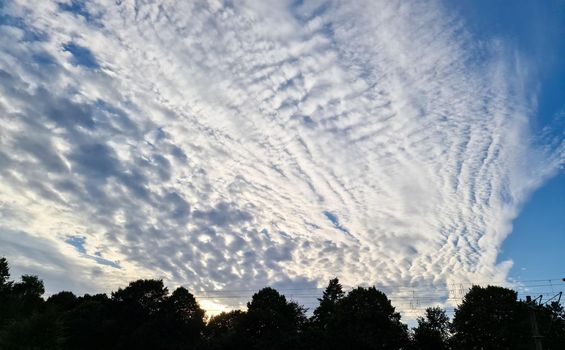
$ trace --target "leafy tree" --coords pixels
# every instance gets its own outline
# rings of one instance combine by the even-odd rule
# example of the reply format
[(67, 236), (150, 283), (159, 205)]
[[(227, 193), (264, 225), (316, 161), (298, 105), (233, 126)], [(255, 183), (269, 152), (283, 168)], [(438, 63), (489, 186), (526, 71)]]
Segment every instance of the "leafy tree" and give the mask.
[(531, 334), (528, 321), (528, 311), (525, 304), (517, 301), (517, 292), (506, 288), (493, 286), (484, 287), (473, 286), (456, 309), (452, 325), (453, 337), (453, 348), (458, 349), (508, 349), (517, 350), (530, 348)]
[(32, 313), (37, 312), (43, 307), (44, 301), (42, 297), (45, 291), (43, 281), (36, 276), (28, 275), (23, 275), (20, 282), (14, 283), (11, 289), (10, 296), (13, 308), (12, 313), (18, 317), (30, 316)]
[(310, 322), (307, 326), (305, 340), (308, 348), (315, 349), (328, 349), (333, 346), (332, 335), (329, 326), (336, 322), (335, 321), (338, 303), (345, 295), (342, 286), (339, 282), (338, 278), (334, 278), (329, 281), (328, 285), (324, 291), (322, 297), (318, 299), (319, 305), (314, 311)]
[(112, 304), (119, 327), (118, 331), (119, 337), (117, 341), (118, 347), (123, 348), (150, 349), (154, 348), (159, 345), (159, 341), (165, 341), (161, 338), (163, 330), (159, 325), (161, 314), (161, 310), (164, 305), (168, 295), (168, 291), (161, 280), (151, 280), (139, 280), (132, 282), (125, 288), (112, 293)]
[(60, 322), (57, 318), (52, 317), (57, 315), (50, 313), (34, 313), (26, 317), (20, 317), (14, 320), (0, 332), (0, 349), (22, 350), (35, 349), (59, 349), (62, 341), (61, 334), (62, 328)]
[(245, 335), (251, 343), (252, 348), (257, 349), (295, 349), (299, 346), (298, 339), (299, 335), (306, 320), (304, 313), (304, 309), (294, 302), (288, 302), (285, 297), (272, 288), (267, 287), (253, 295), (251, 302), (247, 303), (248, 309), (245, 319)]
[(0, 291), (4, 288), (11, 287), (11, 283), (7, 280), (10, 278), (9, 267), (8, 263), (6, 258), (2, 257), (1, 259), (0, 257)]
[(52, 295), (45, 302), (42, 296), (45, 291), (43, 283), (37, 276), (24, 275), (19, 282), (10, 281), (9, 267), (6, 259), (0, 257), (0, 349), (171, 349), (218, 350), (261, 349), (269, 350), (288, 349), (380, 349), (384, 350), (417, 349), (451, 350), (468, 349), (528, 349), (532, 344), (529, 315), (534, 312), (545, 350), (565, 350), (565, 311), (562, 304), (537, 305), (517, 300), (516, 292), (505, 288), (489, 286), (485, 288), (474, 286), (457, 309), (451, 326), (444, 310), (437, 308), (428, 308), (424, 317), (417, 318), (418, 325), (414, 329), (413, 344), (409, 343), (407, 327), (401, 323), (400, 316), (384, 293), (373, 287), (367, 288), (359, 287), (345, 294), (337, 278), (330, 280), (310, 321), (305, 317), (303, 308), (268, 286), (254, 294), (246, 312), (237, 310), (212, 317), (206, 326), (204, 312), (193, 295), (186, 288), (178, 287), (170, 295), (161, 280), (138, 280), (112, 293), (110, 298), (105, 294), (77, 296), (65, 291)]
[(120, 348), (152, 349), (164, 349), (199, 348), (201, 344), (204, 327), (204, 312), (200, 307), (192, 294), (182, 287), (177, 288), (169, 297), (168, 291), (161, 280), (139, 280), (129, 284), (129, 286), (112, 293), (113, 308), (117, 310), (115, 314), (117, 322), (123, 327), (119, 330), (120, 338), (118, 343)]
[(27, 297), (41, 297), (45, 292), (43, 281), (36, 276), (28, 275), (23, 275), (21, 278), (21, 282), (15, 283), (12, 288), (12, 292), (18, 296)]
[(328, 326), (328, 335), (332, 344), (331, 349), (342, 349), (346, 348), (355, 349), (403, 349), (409, 344), (407, 327), (400, 322), (401, 317), (384, 293), (373, 287), (365, 288), (359, 287), (354, 289), (338, 302), (336, 316)]
[(141, 316), (152, 315), (158, 312), (166, 299), (168, 291), (161, 280), (139, 280), (132, 282), (124, 289), (121, 288), (117, 291), (112, 293), (112, 300), (125, 307), (128, 311)]
[(244, 335), (244, 324), (246, 313), (240, 310), (234, 310), (229, 312), (223, 312), (211, 318), (206, 326), (206, 338), (210, 349), (217, 350), (232, 350), (243, 349), (247, 346), (246, 339)]
[(52, 295), (47, 299), (46, 304), (47, 309), (53, 309), (61, 312), (73, 309), (78, 303), (78, 299), (72, 292), (68, 291), (62, 291)]
[(114, 349), (121, 332), (124, 328), (116, 318), (116, 308), (106, 294), (98, 294), (92, 296), (88, 294), (78, 298), (75, 306), (70, 310), (66, 311), (63, 317), (64, 341), (63, 349), (82, 349), (86, 350), (105, 349)]
[(2, 329), (3, 325), (7, 322), (10, 315), (11, 304), (10, 300), (12, 285), (13, 283), (8, 279), (10, 278), (9, 265), (6, 259), (3, 256), (0, 260), (0, 329)]
[(45, 291), (43, 283), (37, 276), (27, 275), (23, 275), (20, 282), (15, 283), (7, 281), (9, 274), (8, 264), (3, 257), (0, 261), (0, 268), (2, 276), (2, 305), (0, 308), (0, 348), (4, 349), (31, 349), (35, 348), (46, 349), (50, 349), (56, 346), (58, 339), (57, 335), (59, 331), (57, 320), (52, 320), (43, 313), (44, 309), (44, 301), (42, 297)]
[(165, 302), (165, 306), (164, 311), (172, 315), (179, 324), (188, 325), (194, 328), (199, 334), (204, 328), (204, 320), (205, 312), (200, 307), (194, 296), (189, 291), (183, 287), (179, 287), (174, 290), (172, 294)]
[(441, 350), (448, 349), (449, 329), (449, 319), (444, 310), (438, 307), (426, 308), (425, 317), (418, 317), (417, 320), (418, 325), (414, 330), (414, 341), (416, 349), (423, 350)]
[(318, 307), (314, 310), (313, 317), (313, 322), (319, 323), (322, 328), (325, 328), (330, 319), (330, 318), (334, 316), (337, 304), (345, 295), (342, 286), (339, 282), (338, 277), (330, 280), (328, 285), (323, 293), (322, 299), (317, 299), (320, 303)]
[[(183, 287), (178, 287), (165, 301), (158, 321), (162, 330), (163, 336), (162, 340), (169, 339), (168, 348), (174, 349), (183, 347), (183, 345), (189, 345), (193, 347), (197, 347), (201, 345), (202, 337), (205, 325), (204, 318), (206, 313), (200, 307), (194, 296)], [(162, 343), (160, 348), (167, 348)]]

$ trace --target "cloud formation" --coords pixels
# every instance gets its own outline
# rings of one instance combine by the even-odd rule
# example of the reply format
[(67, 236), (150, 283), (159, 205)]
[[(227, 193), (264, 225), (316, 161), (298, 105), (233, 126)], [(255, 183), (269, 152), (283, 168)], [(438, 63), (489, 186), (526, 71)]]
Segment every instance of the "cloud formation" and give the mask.
[[(316, 286), (337, 275), (347, 284), (444, 286), (454, 282), (505, 279), (511, 263), (496, 263), (498, 250), (527, 195), (564, 163), (564, 142), (542, 146), (527, 124), (535, 109), (535, 94), (525, 88), (531, 81), (529, 67), (512, 48), (499, 41), (477, 43), (463, 21), (450, 14), (439, 2), (401, 1), (117, 1), (45, 1), (17, 0), (2, 5), (0, 25), (0, 169), (1, 231), (48, 242), (51, 253), (66, 263), (98, 269), (97, 289), (112, 288), (128, 279), (150, 275), (196, 290), (254, 288), (269, 285)], [(36, 259), (33, 245), (17, 247), (11, 238), (2, 249)], [(63, 269), (64, 263), (51, 263), (52, 270)], [(103, 262), (118, 262), (119, 269)]]

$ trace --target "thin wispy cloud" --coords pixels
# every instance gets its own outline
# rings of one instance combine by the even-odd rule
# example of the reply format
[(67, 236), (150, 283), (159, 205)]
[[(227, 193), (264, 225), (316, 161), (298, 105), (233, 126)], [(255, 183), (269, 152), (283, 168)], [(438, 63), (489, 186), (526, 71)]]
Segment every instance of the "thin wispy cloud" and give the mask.
[(533, 82), (529, 62), (503, 40), (476, 42), (463, 21), (434, 1), (304, 1), (19, 1), (3, 4), (0, 31), (0, 201), (0, 240), (31, 261), (36, 258), (26, 244), (15, 249), (16, 236), (25, 234), (26, 240), (48, 241), (59, 260), (44, 268), (62, 272), (66, 265), (81, 264), (102, 271), (95, 280), (99, 289), (112, 288), (124, 280), (150, 275), (195, 289), (252, 288), (273, 284), (319, 285), (336, 275), (347, 285), (364, 283), (443, 286), (455, 282), (505, 279), (511, 263), (495, 261), (500, 247), (526, 197), (565, 162), (563, 140), (547, 145), (529, 129), (529, 121), (535, 109), (536, 95), (524, 87)]

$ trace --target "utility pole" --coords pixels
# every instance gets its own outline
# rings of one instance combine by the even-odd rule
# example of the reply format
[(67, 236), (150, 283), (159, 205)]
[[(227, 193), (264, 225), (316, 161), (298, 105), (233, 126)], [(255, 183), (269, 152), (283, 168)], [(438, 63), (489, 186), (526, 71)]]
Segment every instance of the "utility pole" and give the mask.
[(533, 304), (532, 301), (531, 296), (526, 296), (526, 299), (529, 310), (529, 316), (532, 333), (532, 337), (534, 342), (534, 350), (543, 350), (541, 339), (543, 337), (539, 334), (539, 330), (536, 317), (536, 310), (535, 301)]

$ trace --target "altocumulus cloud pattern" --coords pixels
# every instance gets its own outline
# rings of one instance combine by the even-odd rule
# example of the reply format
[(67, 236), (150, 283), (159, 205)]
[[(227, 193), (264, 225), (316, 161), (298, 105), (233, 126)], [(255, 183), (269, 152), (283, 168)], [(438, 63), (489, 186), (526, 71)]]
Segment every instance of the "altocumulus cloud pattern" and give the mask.
[(56, 1), (19, 0), (2, 2), (0, 22), (0, 245), (15, 267), (39, 272), (55, 289), (72, 288), (77, 291), (107, 290), (136, 277), (160, 277), (170, 284), (182, 284), (194, 290), (256, 288), (266, 285), (305, 287), (319, 286), (335, 275), (346, 284), (411, 285), (445, 286), (452, 282), (505, 279), (512, 262), (496, 263), (497, 252), (526, 196), (564, 163), (564, 145), (556, 142), (547, 147), (527, 127), (536, 98), (523, 88), (529, 83), (528, 63), (503, 41), (477, 43), (462, 21), (434, 1), (136, 1), (130, 0)]

